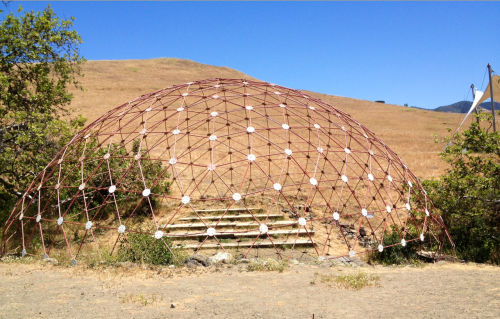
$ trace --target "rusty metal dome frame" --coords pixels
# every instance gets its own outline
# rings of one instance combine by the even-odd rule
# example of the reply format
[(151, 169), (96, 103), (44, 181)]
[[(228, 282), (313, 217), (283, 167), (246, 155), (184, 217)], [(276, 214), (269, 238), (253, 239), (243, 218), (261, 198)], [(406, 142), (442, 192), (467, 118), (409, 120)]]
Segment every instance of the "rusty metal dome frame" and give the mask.
[[(79, 132), (37, 176), (15, 207), (4, 228), (2, 240), (2, 254), (20, 247), (23, 255), (40, 253), (29, 248), (35, 238), (39, 238), (44, 256), (48, 256), (56, 241), (64, 239), (71, 260), (75, 263), (87, 236), (91, 237), (97, 251), (102, 245), (114, 248), (118, 242), (132, 232), (149, 234), (173, 252), (171, 241), (184, 236), (169, 229), (182, 217), (189, 216), (203, 226), (193, 233), (185, 233), (185, 239), (200, 237), (196, 252), (210, 241), (225, 251), (225, 243), (218, 238), (240, 234), (256, 234), (250, 247), (243, 252), (245, 256), (263, 240), (270, 243), (279, 258), (291, 258), (299, 235), (304, 236), (320, 259), (333, 258), (384, 249), (384, 236), (390, 231), (397, 233), (402, 246), (412, 241), (421, 241), (441, 250), (446, 236), (451, 241), (441, 217), (430, 201), (420, 182), (399, 157), (376, 135), (343, 111), (300, 91), (264, 82), (216, 78), (173, 86), (139, 97), (108, 112)], [(218, 228), (235, 206), (247, 213), (250, 221), (246, 230)], [(283, 227), (292, 227), (290, 254), (284, 255), (271, 234)], [(145, 205), (150, 228), (146, 231), (133, 225), (133, 219)], [(200, 208), (217, 208), (222, 212), (211, 222), (199, 214)], [(76, 247), (70, 243), (68, 230), (84, 230), (84, 236)], [(258, 218), (249, 206), (258, 204), (268, 218)], [(280, 223), (271, 222), (270, 215), (284, 213), (285, 220)], [(169, 180), (169, 190), (155, 193), (155, 187)], [(111, 234), (106, 243), (101, 243), (95, 231)], [(121, 210), (126, 201), (134, 203), (127, 213)], [(358, 242), (361, 237), (366, 238), (364, 247)], [(348, 226), (355, 235), (346, 234)]]

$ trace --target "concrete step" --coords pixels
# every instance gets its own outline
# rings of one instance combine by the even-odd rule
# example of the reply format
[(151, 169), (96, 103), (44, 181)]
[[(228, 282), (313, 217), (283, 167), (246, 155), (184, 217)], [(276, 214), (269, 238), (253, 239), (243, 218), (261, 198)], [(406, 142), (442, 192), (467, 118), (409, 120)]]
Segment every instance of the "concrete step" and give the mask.
[[(226, 211), (231, 212), (240, 212), (255, 211), (259, 211), (264, 210), (261, 208), (231, 208)], [(224, 212), (227, 210), (223, 208), (220, 209), (213, 209), (199, 210), (195, 210), (199, 213), (209, 213), (220, 212)]]
[[(291, 230), (267, 231), (269, 235), (297, 235), (297, 229), (293, 229)], [(255, 237), (261, 233), (259, 232), (240, 232), (242, 233), (237, 233), (233, 236), (238, 237)], [(315, 231), (313, 230), (309, 230), (308, 232), (303, 228), (298, 231), (299, 235), (301, 235), (309, 233), (310, 235), (314, 235)]]
[[(223, 233), (219, 232), (214, 235), (220, 237), (256, 237), (261, 233), (257, 231), (251, 231), (249, 232)], [(209, 235), (205, 232), (201, 233), (170, 233), (164, 234), (165, 237), (172, 238), (192, 238), (205, 237)], [(293, 230), (288, 230), (270, 231), (266, 234), (273, 235), (278, 235), (297, 236), (297, 229), (291, 229)], [(298, 231), (299, 235), (307, 235), (307, 231), (303, 228)], [(315, 231), (309, 230), (309, 235), (314, 235)]]
[[(216, 223), (206, 223), (206, 225), (203, 223), (187, 223), (185, 224), (172, 224), (164, 226), (165, 225), (160, 225), (160, 229), (164, 228), (167, 229), (190, 228), (198, 228), (215, 227)], [(255, 221), (249, 222), (222, 222), (218, 223), (217, 228), (222, 227), (258, 227), (261, 225)], [(279, 226), (291, 226), (299, 224), (297, 221), (274, 221), (266, 224), (268, 227)]]
[[(225, 215), (221, 218), (224, 219), (234, 219), (257, 218), (262, 218), (264, 219), (269, 216), (265, 214), (257, 214), (252, 216), (251, 214), (243, 214), (239, 215)], [(181, 218), (178, 220), (180, 221), (199, 220), (200, 218), (197, 216), (193, 216), (189, 217)], [(206, 217), (201, 217), (202, 220), (219, 220), (221, 216), (208, 216)], [(270, 213), (269, 218), (279, 218), (284, 216), (285, 215), (279, 214), (271, 214)]]
[[(275, 246), (279, 246), (288, 245), (293, 246), (295, 242), (295, 246), (302, 245), (311, 245), (316, 243), (308, 239), (298, 239), (294, 241), (273, 240), (273, 242), (269, 240), (257, 241), (252, 247), (273, 247), (273, 243)], [(248, 241), (246, 242), (224, 243), (220, 244), (225, 248), (249, 247), (252, 246), (253, 241)], [(200, 248), (220, 248), (220, 245), (217, 243), (213, 244), (213, 243), (208, 244), (206, 243)], [(183, 246), (188, 249), (197, 249), (200, 244), (190, 244), (190, 245)]]

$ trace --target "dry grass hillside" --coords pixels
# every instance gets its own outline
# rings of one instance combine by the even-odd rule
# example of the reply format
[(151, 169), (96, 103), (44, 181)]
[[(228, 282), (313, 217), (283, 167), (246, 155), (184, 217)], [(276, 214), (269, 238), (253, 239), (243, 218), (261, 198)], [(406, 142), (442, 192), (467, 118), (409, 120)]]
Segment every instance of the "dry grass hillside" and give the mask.
[[(89, 61), (85, 66), (85, 76), (82, 80), (85, 92), (74, 91), (75, 97), (70, 106), (89, 119), (89, 123), (95, 120), (107, 111), (127, 102), (140, 95), (176, 84), (215, 77), (245, 79), (255, 79), (239, 71), (225, 67), (219, 67), (197, 63), (192, 61), (172, 58), (160, 58), (162, 59), (110, 61)], [(434, 143), (434, 133), (445, 136), (447, 127), (455, 128), (463, 115), (459, 114), (443, 113), (422, 110), (387, 104), (381, 104), (363, 100), (329, 95), (312, 92), (306, 92), (316, 97), (351, 115), (381, 137), (383, 141), (399, 154), (417, 176), (424, 179), (436, 177), (443, 173), (446, 167), (438, 156), (443, 145)]]

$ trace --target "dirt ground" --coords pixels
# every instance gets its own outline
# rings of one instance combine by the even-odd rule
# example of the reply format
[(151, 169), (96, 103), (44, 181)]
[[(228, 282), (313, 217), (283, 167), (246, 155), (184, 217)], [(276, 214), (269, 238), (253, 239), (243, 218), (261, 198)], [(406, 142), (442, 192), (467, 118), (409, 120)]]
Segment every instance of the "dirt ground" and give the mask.
[[(274, 272), (248, 272), (245, 265), (225, 266), (227, 268), (189, 269), (185, 268), (173, 269), (165, 268), (145, 269), (130, 267), (89, 269), (85, 266), (68, 267), (37, 264), (2, 263), (0, 267), (0, 319), (13, 318), (314, 318), (351, 318), (500, 318), (500, 268), (486, 265), (455, 264), (431, 265), (423, 267), (379, 267), (372, 268), (328, 267), (308, 265), (294, 267), (282, 273)], [(361, 272), (379, 275), (380, 279), (376, 286), (366, 287), (357, 291), (337, 288), (318, 281), (311, 285), (315, 272), (323, 274), (353, 274)], [(172, 303), (176, 304), (176, 308), (170, 308)]]

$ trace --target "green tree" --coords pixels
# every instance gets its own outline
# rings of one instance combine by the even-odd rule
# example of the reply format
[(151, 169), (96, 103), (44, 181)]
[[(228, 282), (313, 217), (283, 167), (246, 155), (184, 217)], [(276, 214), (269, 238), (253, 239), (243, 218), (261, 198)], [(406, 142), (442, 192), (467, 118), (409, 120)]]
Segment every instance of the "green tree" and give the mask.
[(76, 130), (83, 126), (85, 119), (80, 116), (70, 120), (73, 111), (66, 109), (73, 97), (67, 90), (72, 85), (82, 90), (79, 78), (82, 74), (81, 65), (85, 60), (79, 53), (79, 46), (82, 42), (80, 35), (72, 29), (74, 18), (66, 20), (58, 18), (49, 5), (41, 12), (27, 12), (19, 16), (23, 8), (19, 6), (18, 15), (11, 13), (6, 15), (0, 25), (0, 220), (23, 193), (37, 172), (41, 171), (57, 152), (74, 134)]
[[(491, 132), (486, 128), (482, 128), (474, 121), (468, 130), (456, 135), (453, 139), (449, 137), (437, 142), (444, 142), (448, 144), (440, 155), (449, 165), (447, 172), (440, 180), (425, 181), (424, 186), (436, 206), (440, 210), (445, 223), (456, 245), (456, 251), (458, 256), (464, 259), (479, 262), (487, 262), (500, 263), (500, 134), (496, 132)], [(491, 114), (479, 113), (479, 117), (482, 121), (486, 120), (491, 121)]]

